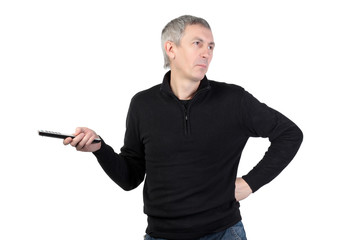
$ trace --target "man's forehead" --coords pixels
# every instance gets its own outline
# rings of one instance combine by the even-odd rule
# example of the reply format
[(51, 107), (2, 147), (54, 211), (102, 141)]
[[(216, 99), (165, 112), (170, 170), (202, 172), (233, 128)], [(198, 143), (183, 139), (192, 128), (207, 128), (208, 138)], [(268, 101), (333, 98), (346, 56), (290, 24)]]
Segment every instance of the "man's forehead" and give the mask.
[(199, 24), (196, 24), (192, 25), (187, 25), (184, 31), (184, 36), (185, 36), (192, 39), (196, 39), (196, 38), (206, 42), (213, 43), (214, 43), (213, 37), (211, 29), (208, 28)]

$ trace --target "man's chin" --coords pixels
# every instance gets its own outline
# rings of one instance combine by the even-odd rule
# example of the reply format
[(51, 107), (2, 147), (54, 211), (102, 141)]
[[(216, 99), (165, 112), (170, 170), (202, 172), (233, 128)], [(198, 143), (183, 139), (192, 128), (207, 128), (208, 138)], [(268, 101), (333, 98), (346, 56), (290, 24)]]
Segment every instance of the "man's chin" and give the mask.
[(193, 81), (200, 81), (205, 77), (206, 73), (206, 71), (202, 72), (200, 72), (193, 75)]

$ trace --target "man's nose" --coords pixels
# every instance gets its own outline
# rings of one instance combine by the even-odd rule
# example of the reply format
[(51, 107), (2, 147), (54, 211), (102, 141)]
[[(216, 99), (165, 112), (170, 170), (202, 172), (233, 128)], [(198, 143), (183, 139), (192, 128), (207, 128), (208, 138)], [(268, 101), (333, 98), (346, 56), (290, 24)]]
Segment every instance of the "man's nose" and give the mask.
[(209, 47), (204, 47), (201, 52), (201, 57), (204, 58), (209, 58), (211, 55), (211, 50), (207, 48)]

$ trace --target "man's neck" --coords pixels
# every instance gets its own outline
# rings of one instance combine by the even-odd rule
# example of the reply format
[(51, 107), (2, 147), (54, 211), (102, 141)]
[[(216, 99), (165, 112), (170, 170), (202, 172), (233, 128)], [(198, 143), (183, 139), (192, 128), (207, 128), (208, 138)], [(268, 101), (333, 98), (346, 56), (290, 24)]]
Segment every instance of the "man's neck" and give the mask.
[(175, 74), (171, 73), (170, 82), (170, 86), (174, 94), (181, 100), (188, 100), (192, 98), (195, 94), (199, 86), (201, 81), (196, 81), (178, 76)]

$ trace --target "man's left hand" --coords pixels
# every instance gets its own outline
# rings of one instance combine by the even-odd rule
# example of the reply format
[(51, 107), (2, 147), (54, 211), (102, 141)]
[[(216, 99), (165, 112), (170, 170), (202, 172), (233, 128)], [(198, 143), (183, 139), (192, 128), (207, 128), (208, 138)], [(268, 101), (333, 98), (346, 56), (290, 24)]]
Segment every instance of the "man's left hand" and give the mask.
[(240, 201), (248, 197), (252, 192), (252, 191), (249, 185), (241, 178), (237, 178), (235, 184), (235, 197), (237, 201)]

